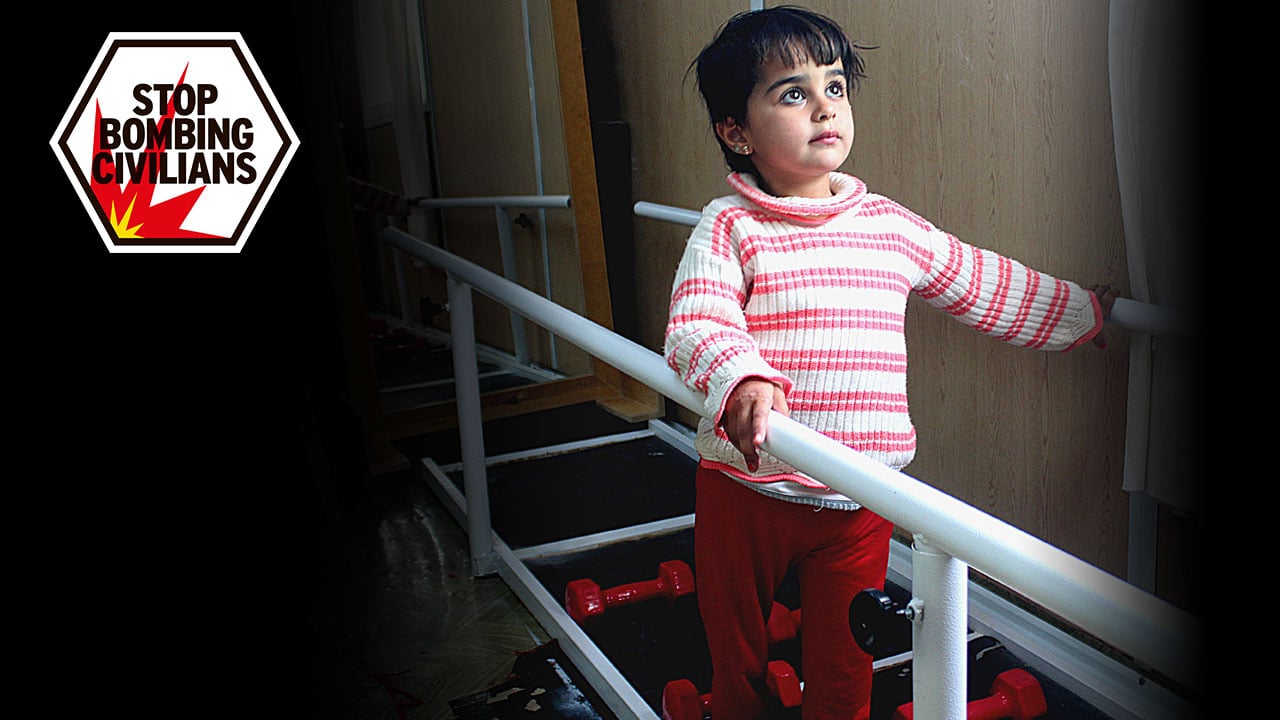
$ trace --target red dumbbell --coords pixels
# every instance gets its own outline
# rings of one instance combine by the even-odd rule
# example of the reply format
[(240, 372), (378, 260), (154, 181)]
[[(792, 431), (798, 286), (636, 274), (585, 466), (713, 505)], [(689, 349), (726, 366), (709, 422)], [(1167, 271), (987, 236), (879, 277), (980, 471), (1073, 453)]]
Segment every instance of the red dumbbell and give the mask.
[(671, 603), (680, 597), (694, 592), (694, 580), (692, 571), (687, 564), (681, 561), (667, 561), (659, 564), (659, 573), (657, 579), (626, 584), (603, 590), (593, 580), (579, 579), (569, 582), (565, 591), (565, 607), (571, 617), (580, 624), (587, 619), (604, 613), (608, 608), (642, 601), (658, 597), (664, 597)]
[[(1028, 720), (1047, 714), (1047, 705), (1040, 683), (1025, 670), (1015, 668), (999, 674), (993, 682), (990, 696), (967, 703), (967, 720)], [(893, 720), (914, 720), (912, 702), (897, 707)]]
[[(692, 682), (686, 679), (679, 679), (668, 682), (664, 688), (662, 703), (662, 712), (663, 720), (701, 720), (710, 715), (710, 694), (700, 694)], [(776, 697), (785, 708), (798, 707), (801, 702), (802, 689), (800, 681), (791, 665), (785, 661), (775, 660), (767, 663), (766, 685), (771, 696)]]
[(770, 694), (778, 699), (785, 708), (797, 707), (801, 705), (802, 693), (801, 682), (794, 669), (789, 663), (779, 660), (774, 660), (767, 664), (766, 684)]
[(662, 703), (662, 714), (663, 720), (702, 720), (710, 711), (710, 694), (699, 694), (695, 685), (687, 679), (679, 679), (668, 682), (664, 688)]
[(770, 645), (795, 638), (800, 631), (801, 621), (801, 609), (790, 610), (780, 603), (774, 601), (766, 626), (767, 639)]

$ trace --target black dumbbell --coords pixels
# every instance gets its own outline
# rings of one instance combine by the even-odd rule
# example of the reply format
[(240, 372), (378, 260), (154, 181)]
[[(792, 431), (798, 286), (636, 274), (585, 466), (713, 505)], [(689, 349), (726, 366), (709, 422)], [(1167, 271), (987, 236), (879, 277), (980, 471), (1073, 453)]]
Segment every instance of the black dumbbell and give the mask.
[(869, 588), (854, 596), (850, 604), (849, 617), (850, 629), (855, 640), (861, 649), (874, 656), (884, 652), (888, 648), (909, 648), (911, 636), (911, 618), (913, 610), (898, 605), (884, 592), (875, 588)]

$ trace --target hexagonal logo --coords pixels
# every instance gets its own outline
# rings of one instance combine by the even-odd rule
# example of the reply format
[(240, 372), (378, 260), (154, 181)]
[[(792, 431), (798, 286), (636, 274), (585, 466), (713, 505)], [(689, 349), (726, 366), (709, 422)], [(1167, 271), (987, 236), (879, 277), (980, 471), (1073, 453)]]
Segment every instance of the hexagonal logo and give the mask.
[(111, 253), (202, 252), (240, 252), (299, 144), (297, 138), (239, 33), (110, 33), (49, 143)]

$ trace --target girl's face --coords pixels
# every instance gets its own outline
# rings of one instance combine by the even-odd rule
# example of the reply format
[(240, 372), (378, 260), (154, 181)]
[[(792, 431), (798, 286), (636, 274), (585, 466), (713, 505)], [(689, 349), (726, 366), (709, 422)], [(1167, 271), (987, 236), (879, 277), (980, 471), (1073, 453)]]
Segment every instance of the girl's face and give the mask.
[(760, 79), (747, 101), (746, 121), (740, 123), (731, 118), (716, 125), (717, 133), (735, 151), (746, 145), (767, 191), (779, 196), (831, 197), (828, 174), (842, 165), (850, 153), (854, 137), (854, 125), (843, 64), (838, 58), (832, 65), (815, 65), (809, 58), (791, 68), (775, 57), (761, 68)]

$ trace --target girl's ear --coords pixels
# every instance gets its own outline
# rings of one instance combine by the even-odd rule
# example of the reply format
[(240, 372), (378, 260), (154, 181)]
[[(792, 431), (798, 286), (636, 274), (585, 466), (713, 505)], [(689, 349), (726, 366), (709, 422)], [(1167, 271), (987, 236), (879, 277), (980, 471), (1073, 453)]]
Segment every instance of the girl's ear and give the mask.
[(744, 131), (744, 127), (738, 124), (734, 118), (729, 117), (724, 120), (716, 122), (714, 126), (717, 136), (727, 145), (732, 148), (750, 144)]

